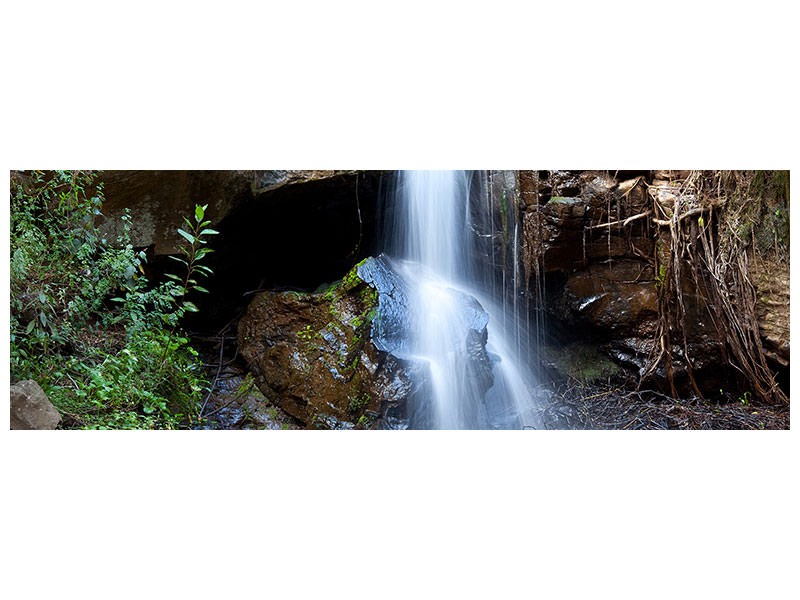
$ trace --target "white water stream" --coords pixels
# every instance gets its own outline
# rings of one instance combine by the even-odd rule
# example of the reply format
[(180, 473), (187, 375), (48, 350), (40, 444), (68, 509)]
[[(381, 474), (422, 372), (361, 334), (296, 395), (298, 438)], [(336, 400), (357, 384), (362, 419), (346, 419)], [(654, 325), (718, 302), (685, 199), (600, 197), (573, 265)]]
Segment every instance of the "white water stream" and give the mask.
[[(465, 171), (401, 171), (398, 175), (394, 217), (390, 245), (401, 266), (399, 270), (411, 290), (412, 338), (408, 343), (413, 356), (428, 362), (431, 379), (431, 387), (425, 421), (416, 425), (442, 429), (520, 428), (537, 427), (536, 404), (532, 391), (535, 383), (530, 369), (519, 355), (521, 338), (528, 335), (517, 313), (516, 294), (511, 301), (491, 299), (491, 290), (486, 290), (480, 262), (490, 263), (492, 256), (475, 256), (470, 205), (470, 177)], [(470, 373), (470, 349), (476, 346), (470, 338), (470, 311), (464, 311), (465, 294), (476, 299), (489, 316), (486, 348), (491, 361), (494, 383), (487, 393)], [(516, 285), (518, 272), (517, 251), (517, 228), (513, 228), (513, 280)], [(479, 203), (490, 211), (491, 203)], [(489, 223), (494, 215), (488, 214)]]

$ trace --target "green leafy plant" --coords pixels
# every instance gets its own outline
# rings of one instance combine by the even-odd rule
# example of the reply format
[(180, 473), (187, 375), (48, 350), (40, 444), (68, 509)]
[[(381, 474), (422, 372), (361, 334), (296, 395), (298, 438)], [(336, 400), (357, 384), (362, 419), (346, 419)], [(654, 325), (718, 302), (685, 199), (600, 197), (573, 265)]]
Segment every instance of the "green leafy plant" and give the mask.
[(184, 216), (184, 222), (188, 231), (178, 227), (177, 231), (184, 240), (179, 249), (183, 257), (170, 256), (170, 258), (182, 264), (186, 268), (183, 277), (175, 274), (166, 275), (179, 285), (171, 289), (171, 294), (180, 301), (181, 316), (183, 311), (198, 312), (197, 306), (184, 298), (192, 291), (197, 291), (203, 293), (208, 293), (207, 289), (199, 285), (197, 277), (207, 277), (212, 274), (212, 269), (200, 263), (204, 257), (214, 251), (207, 247), (206, 236), (219, 234), (216, 230), (207, 227), (212, 223), (204, 218), (208, 204), (202, 206), (196, 205), (194, 213), (194, 223)]
[(750, 392), (744, 392), (744, 394), (738, 398), (739, 402), (744, 406), (749, 406), (750, 402), (750, 398), (751, 396)]
[(197, 283), (198, 276), (210, 276), (212, 270), (200, 263), (209, 252), (205, 238), (216, 233), (205, 218), (205, 206), (194, 208), (194, 223), (185, 218), (188, 227), (178, 232), (186, 242), (180, 249), (185, 272), (153, 285), (145, 275), (146, 254), (131, 244), (132, 217), (125, 211), (116, 243), (112, 245), (94, 227), (95, 218), (102, 215), (103, 190), (96, 171), (31, 171), (11, 173), (11, 312), (10, 327), (12, 380), (35, 379), (66, 418), (66, 426), (90, 428), (173, 428), (185, 426), (196, 418), (200, 399), (207, 386), (198, 355), (176, 328), (185, 312), (198, 309), (187, 297), (191, 293), (207, 291)]

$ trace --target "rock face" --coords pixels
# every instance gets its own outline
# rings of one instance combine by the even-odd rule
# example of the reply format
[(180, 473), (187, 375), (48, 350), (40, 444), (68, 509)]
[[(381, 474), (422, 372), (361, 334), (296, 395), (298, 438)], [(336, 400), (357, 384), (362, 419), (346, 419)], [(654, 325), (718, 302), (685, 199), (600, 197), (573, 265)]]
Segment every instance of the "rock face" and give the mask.
[(637, 371), (647, 363), (657, 325), (658, 311), (657, 281), (651, 263), (654, 250), (654, 242), (646, 219), (638, 219), (623, 227), (622, 222), (629, 217), (645, 212), (649, 203), (643, 172), (618, 173), (616, 178), (610, 172), (588, 171), (521, 171), (520, 176), (521, 196), (526, 200), (522, 218), (528, 271), (540, 274), (550, 318), (563, 325), (565, 333), (564, 348), (575, 342), (596, 342), (609, 356)]
[(644, 212), (648, 202), (646, 187), (642, 175), (621, 182), (606, 173), (592, 171), (554, 171), (550, 172), (521, 172), (520, 183), (526, 204), (523, 219), (524, 235), (532, 251), (537, 253), (545, 272), (566, 271), (585, 268), (591, 261), (626, 256), (636, 259), (652, 255), (653, 244), (644, 221), (636, 223), (625, 232), (619, 226), (603, 227), (603, 223), (613, 222)]
[(648, 337), (655, 333), (654, 322), (658, 315), (658, 295), (653, 282), (652, 267), (632, 260), (623, 259), (613, 264), (592, 264), (588, 268), (570, 274), (566, 284), (564, 301), (572, 314), (586, 323), (591, 323), (611, 333), (639, 337)]
[(50, 402), (46, 395), (39, 385), (34, 380), (25, 380), (11, 386), (10, 397), (11, 401), (10, 426), (11, 430), (49, 430), (56, 429), (61, 420), (61, 416), (57, 410)]
[(769, 264), (757, 263), (752, 267), (752, 273), (755, 285), (758, 291), (758, 302), (756, 309), (764, 346), (767, 356), (775, 362), (785, 367), (789, 367), (790, 351), (790, 272), (788, 263), (771, 260)]
[(136, 247), (153, 246), (156, 254), (174, 254), (181, 239), (176, 231), (185, 216), (192, 214), (196, 204), (209, 205), (205, 215), (214, 223), (219, 222), (237, 206), (260, 195), (285, 186), (305, 183), (338, 176), (352, 171), (316, 171), (310, 170), (284, 171), (138, 171), (105, 171), (102, 176), (105, 195), (103, 210), (104, 217), (97, 222), (98, 227), (113, 241), (121, 231), (120, 219), (126, 208), (130, 209), (132, 217), (132, 241)]
[[(565, 333), (565, 345), (578, 340), (592, 340), (609, 356), (638, 375), (658, 352), (655, 343), (658, 314), (658, 291), (665, 274), (655, 273), (652, 265), (658, 252), (660, 265), (666, 262), (660, 253), (669, 245), (669, 238), (657, 240), (648, 212), (656, 201), (662, 214), (669, 215), (682, 183), (691, 171), (620, 172), (600, 171), (519, 171), (519, 179), (523, 210), (522, 219), (527, 273), (540, 273), (547, 310)], [(788, 265), (772, 265), (769, 269), (756, 266), (750, 276), (760, 296), (757, 310), (762, 339), (768, 356), (775, 365), (789, 366), (789, 282)], [(724, 374), (722, 352), (704, 297), (708, 297), (685, 272), (681, 284), (685, 300), (687, 347), (693, 369), (701, 386), (716, 391)], [(687, 369), (682, 337), (675, 336), (673, 350), (675, 378), (687, 383)], [(663, 369), (655, 376), (666, 377)], [(659, 235), (669, 235), (665, 228)]]

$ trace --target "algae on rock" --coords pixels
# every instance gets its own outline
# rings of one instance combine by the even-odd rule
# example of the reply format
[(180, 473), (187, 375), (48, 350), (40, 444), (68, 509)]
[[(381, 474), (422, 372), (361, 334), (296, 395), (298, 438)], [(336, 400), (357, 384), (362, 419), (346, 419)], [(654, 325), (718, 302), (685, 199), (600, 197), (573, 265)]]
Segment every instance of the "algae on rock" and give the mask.
[(258, 386), (277, 401), (284, 410), (310, 427), (332, 429), (405, 427), (406, 404), (417, 391), (419, 378), (412, 375), (417, 366), (394, 355), (383, 346), (374, 342), (372, 334), (373, 321), (380, 318), (379, 292), (359, 274), (369, 272), (370, 264), (384, 259), (369, 258), (352, 269), (341, 281), (319, 293), (267, 292), (257, 295), (240, 323), (238, 336), (240, 350), (256, 376)]

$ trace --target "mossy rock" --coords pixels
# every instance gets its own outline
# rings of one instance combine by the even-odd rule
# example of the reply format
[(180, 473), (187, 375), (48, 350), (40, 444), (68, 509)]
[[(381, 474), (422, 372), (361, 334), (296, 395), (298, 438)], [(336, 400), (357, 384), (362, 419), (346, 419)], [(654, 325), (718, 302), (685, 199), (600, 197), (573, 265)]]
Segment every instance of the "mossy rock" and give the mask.
[(544, 361), (547, 365), (565, 379), (572, 378), (588, 384), (603, 381), (622, 373), (622, 368), (618, 365), (595, 345), (577, 342), (558, 347), (554, 346), (547, 346), (543, 348)]
[(282, 409), (311, 428), (362, 428), (375, 426), (380, 415), (404, 402), (413, 385), (408, 372), (390, 355), (378, 349), (372, 341), (372, 323), (379, 315), (379, 293), (359, 276), (359, 264), (340, 280), (312, 294), (299, 294), (292, 292), (265, 292), (255, 297), (239, 326), (239, 349), (257, 378), (260, 389), (280, 405)]

